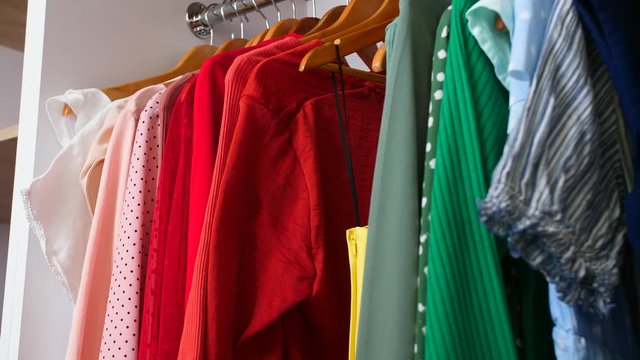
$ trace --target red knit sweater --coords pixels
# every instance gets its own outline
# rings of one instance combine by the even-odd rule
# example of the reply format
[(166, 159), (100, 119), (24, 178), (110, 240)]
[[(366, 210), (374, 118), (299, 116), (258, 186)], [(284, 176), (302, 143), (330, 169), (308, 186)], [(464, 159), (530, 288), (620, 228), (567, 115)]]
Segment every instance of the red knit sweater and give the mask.
[[(191, 285), (198, 247), (200, 240), (203, 222), (219, 145), (223, 112), (229, 106), (226, 102), (226, 90), (230, 87), (225, 85), (225, 78), (228, 70), (239, 56), (256, 50), (280, 41), (275, 39), (262, 42), (258, 45), (247, 48), (242, 48), (222, 53), (209, 58), (200, 69), (195, 91), (193, 129), (193, 145), (189, 207), (188, 248), (186, 275), (186, 288), (185, 299), (188, 299), (188, 295)], [(294, 43), (298, 41), (291, 39)]]
[[(233, 139), (214, 211), (208, 210), (201, 240), (210, 244), (206, 287), (198, 290), (206, 294), (206, 303), (195, 322), (187, 321), (180, 353), (181, 359), (346, 359), (348, 347), (349, 311), (349, 270), (345, 231), (355, 225), (330, 76), (322, 71), (299, 73), (297, 69), (300, 59), (318, 43), (311, 43), (264, 61), (254, 70), (242, 97), (238, 123)], [(362, 91), (348, 91), (348, 132), (356, 174), (361, 216), (366, 220), (382, 107), (382, 88), (368, 84)], [(347, 79), (347, 88), (352, 89), (364, 86), (359, 80)]]

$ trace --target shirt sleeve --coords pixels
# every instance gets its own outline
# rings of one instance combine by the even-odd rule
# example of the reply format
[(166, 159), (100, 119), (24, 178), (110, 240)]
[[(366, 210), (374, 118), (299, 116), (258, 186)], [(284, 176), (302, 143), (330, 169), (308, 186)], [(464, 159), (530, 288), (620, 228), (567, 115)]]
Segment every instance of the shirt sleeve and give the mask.
[[(507, 0), (480, 0), (467, 11), (466, 16), (468, 23), (468, 28), (484, 52), (493, 64), (496, 75), (506, 89), (510, 88), (508, 73), (509, 58), (511, 51), (511, 46), (510, 35), (513, 31), (513, 1)], [(496, 26), (496, 20), (498, 17), (504, 22), (506, 29), (498, 29)]]
[(560, 0), (554, 9), (547, 38), (526, 105), (523, 119), (510, 135), (502, 157), (493, 175), (493, 181), (486, 199), (481, 206), (481, 219), (498, 235), (508, 237), (511, 252), (545, 274), (550, 283), (556, 286), (560, 299), (570, 304), (579, 304), (590, 310), (606, 312), (615, 286), (619, 280), (620, 251), (624, 242), (624, 228), (621, 200), (631, 183), (631, 162), (624, 125), (616, 95), (602, 61), (592, 43), (583, 36), (580, 23), (570, 1)]

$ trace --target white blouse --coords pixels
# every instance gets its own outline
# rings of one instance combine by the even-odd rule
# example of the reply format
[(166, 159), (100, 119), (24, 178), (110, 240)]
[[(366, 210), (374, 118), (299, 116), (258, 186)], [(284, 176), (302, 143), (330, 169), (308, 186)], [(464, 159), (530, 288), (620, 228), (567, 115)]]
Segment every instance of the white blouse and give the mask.
[[(44, 174), (34, 179), (30, 186), (22, 191), (24, 203), (29, 223), (38, 238), (46, 259), (54, 274), (61, 282), (74, 303), (77, 296), (88, 237), (92, 219), (80, 177), (89, 149), (102, 127), (106, 117), (114, 103), (99, 89), (87, 89), (85, 90), (69, 90), (63, 95), (48, 99), (46, 103), (47, 113), (62, 149)], [(67, 116), (62, 115), (64, 104), (69, 104), (74, 114)]]

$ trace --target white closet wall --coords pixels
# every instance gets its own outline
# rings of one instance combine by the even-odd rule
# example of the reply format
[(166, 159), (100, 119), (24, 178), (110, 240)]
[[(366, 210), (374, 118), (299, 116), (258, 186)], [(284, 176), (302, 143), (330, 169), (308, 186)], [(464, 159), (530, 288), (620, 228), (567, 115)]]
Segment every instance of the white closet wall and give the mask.
[[(19, 119), (20, 93), (22, 76), (23, 52), (3, 46), (0, 46), (0, 110), (0, 130), (17, 124)], [(5, 289), (5, 278), (3, 275), (6, 271), (9, 234), (9, 224), (0, 223), (0, 299), (2, 299)], [(11, 176), (11, 174), (0, 174), (0, 176)], [(0, 303), (0, 312), (3, 306)]]
[[(42, 174), (60, 149), (45, 113), (44, 103), (47, 98), (60, 94), (70, 88), (104, 87), (160, 73), (172, 67), (188, 48), (202, 41), (192, 36), (185, 23), (185, 10), (190, 1), (176, 0), (80, 0), (29, 0), (20, 110), (20, 124), (5, 295), (0, 340), (0, 360), (20, 360), (63, 359), (71, 320), (72, 305), (44, 259), (37, 239), (29, 230), (19, 191), (28, 186), (33, 178)], [(220, 44), (234, 32), (239, 38), (239, 22), (235, 20), (231, 23), (215, 27), (215, 43)], [(249, 37), (264, 28), (264, 22), (258, 14), (250, 14), (244, 37)], [(311, 13), (311, 1), (296, 0), (298, 18)], [(318, 17), (328, 9), (345, 1), (317, 0)], [(286, 1), (278, 4), (284, 18), (291, 16), (291, 4)], [(275, 9), (271, 7), (264, 10), (271, 23), (276, 22)]]
[[(7, 259), (8, 246), (9, 236), (9, 225), (0, 223), (0, 273), (4, 273), (6, 271)], [(2, 298), (4, 294), (5, 288), (5, 278), (2, 276), (0, 276), (0, 298)]]

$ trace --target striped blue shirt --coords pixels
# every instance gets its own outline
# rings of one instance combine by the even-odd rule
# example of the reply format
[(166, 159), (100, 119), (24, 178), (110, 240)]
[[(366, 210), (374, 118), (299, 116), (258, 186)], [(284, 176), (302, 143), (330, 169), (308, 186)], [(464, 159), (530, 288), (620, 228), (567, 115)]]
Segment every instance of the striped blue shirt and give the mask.
[(633, 172), (625, 126), (616, 94), (601, 58), (591, 40), (584, 37), (578, 17), (569, 0), (558, 0), (555, 5), (538, 65), (525, 106), (522, 120), (517, 122), (509, 136), (503, 155), (493, 175), (492, 183), (485, 200), (480, 202), (480, 218), (494, 233), (508, 238), (511, 254), (521, 257), (536, 269), (540, 270), (555, 287), (560, 299), (569, 304), (581, 305), (585, 309), (606, 313), (615, 286), (619, 280), (619, 268), (625, 231), (621, 201), (633, 182)]

